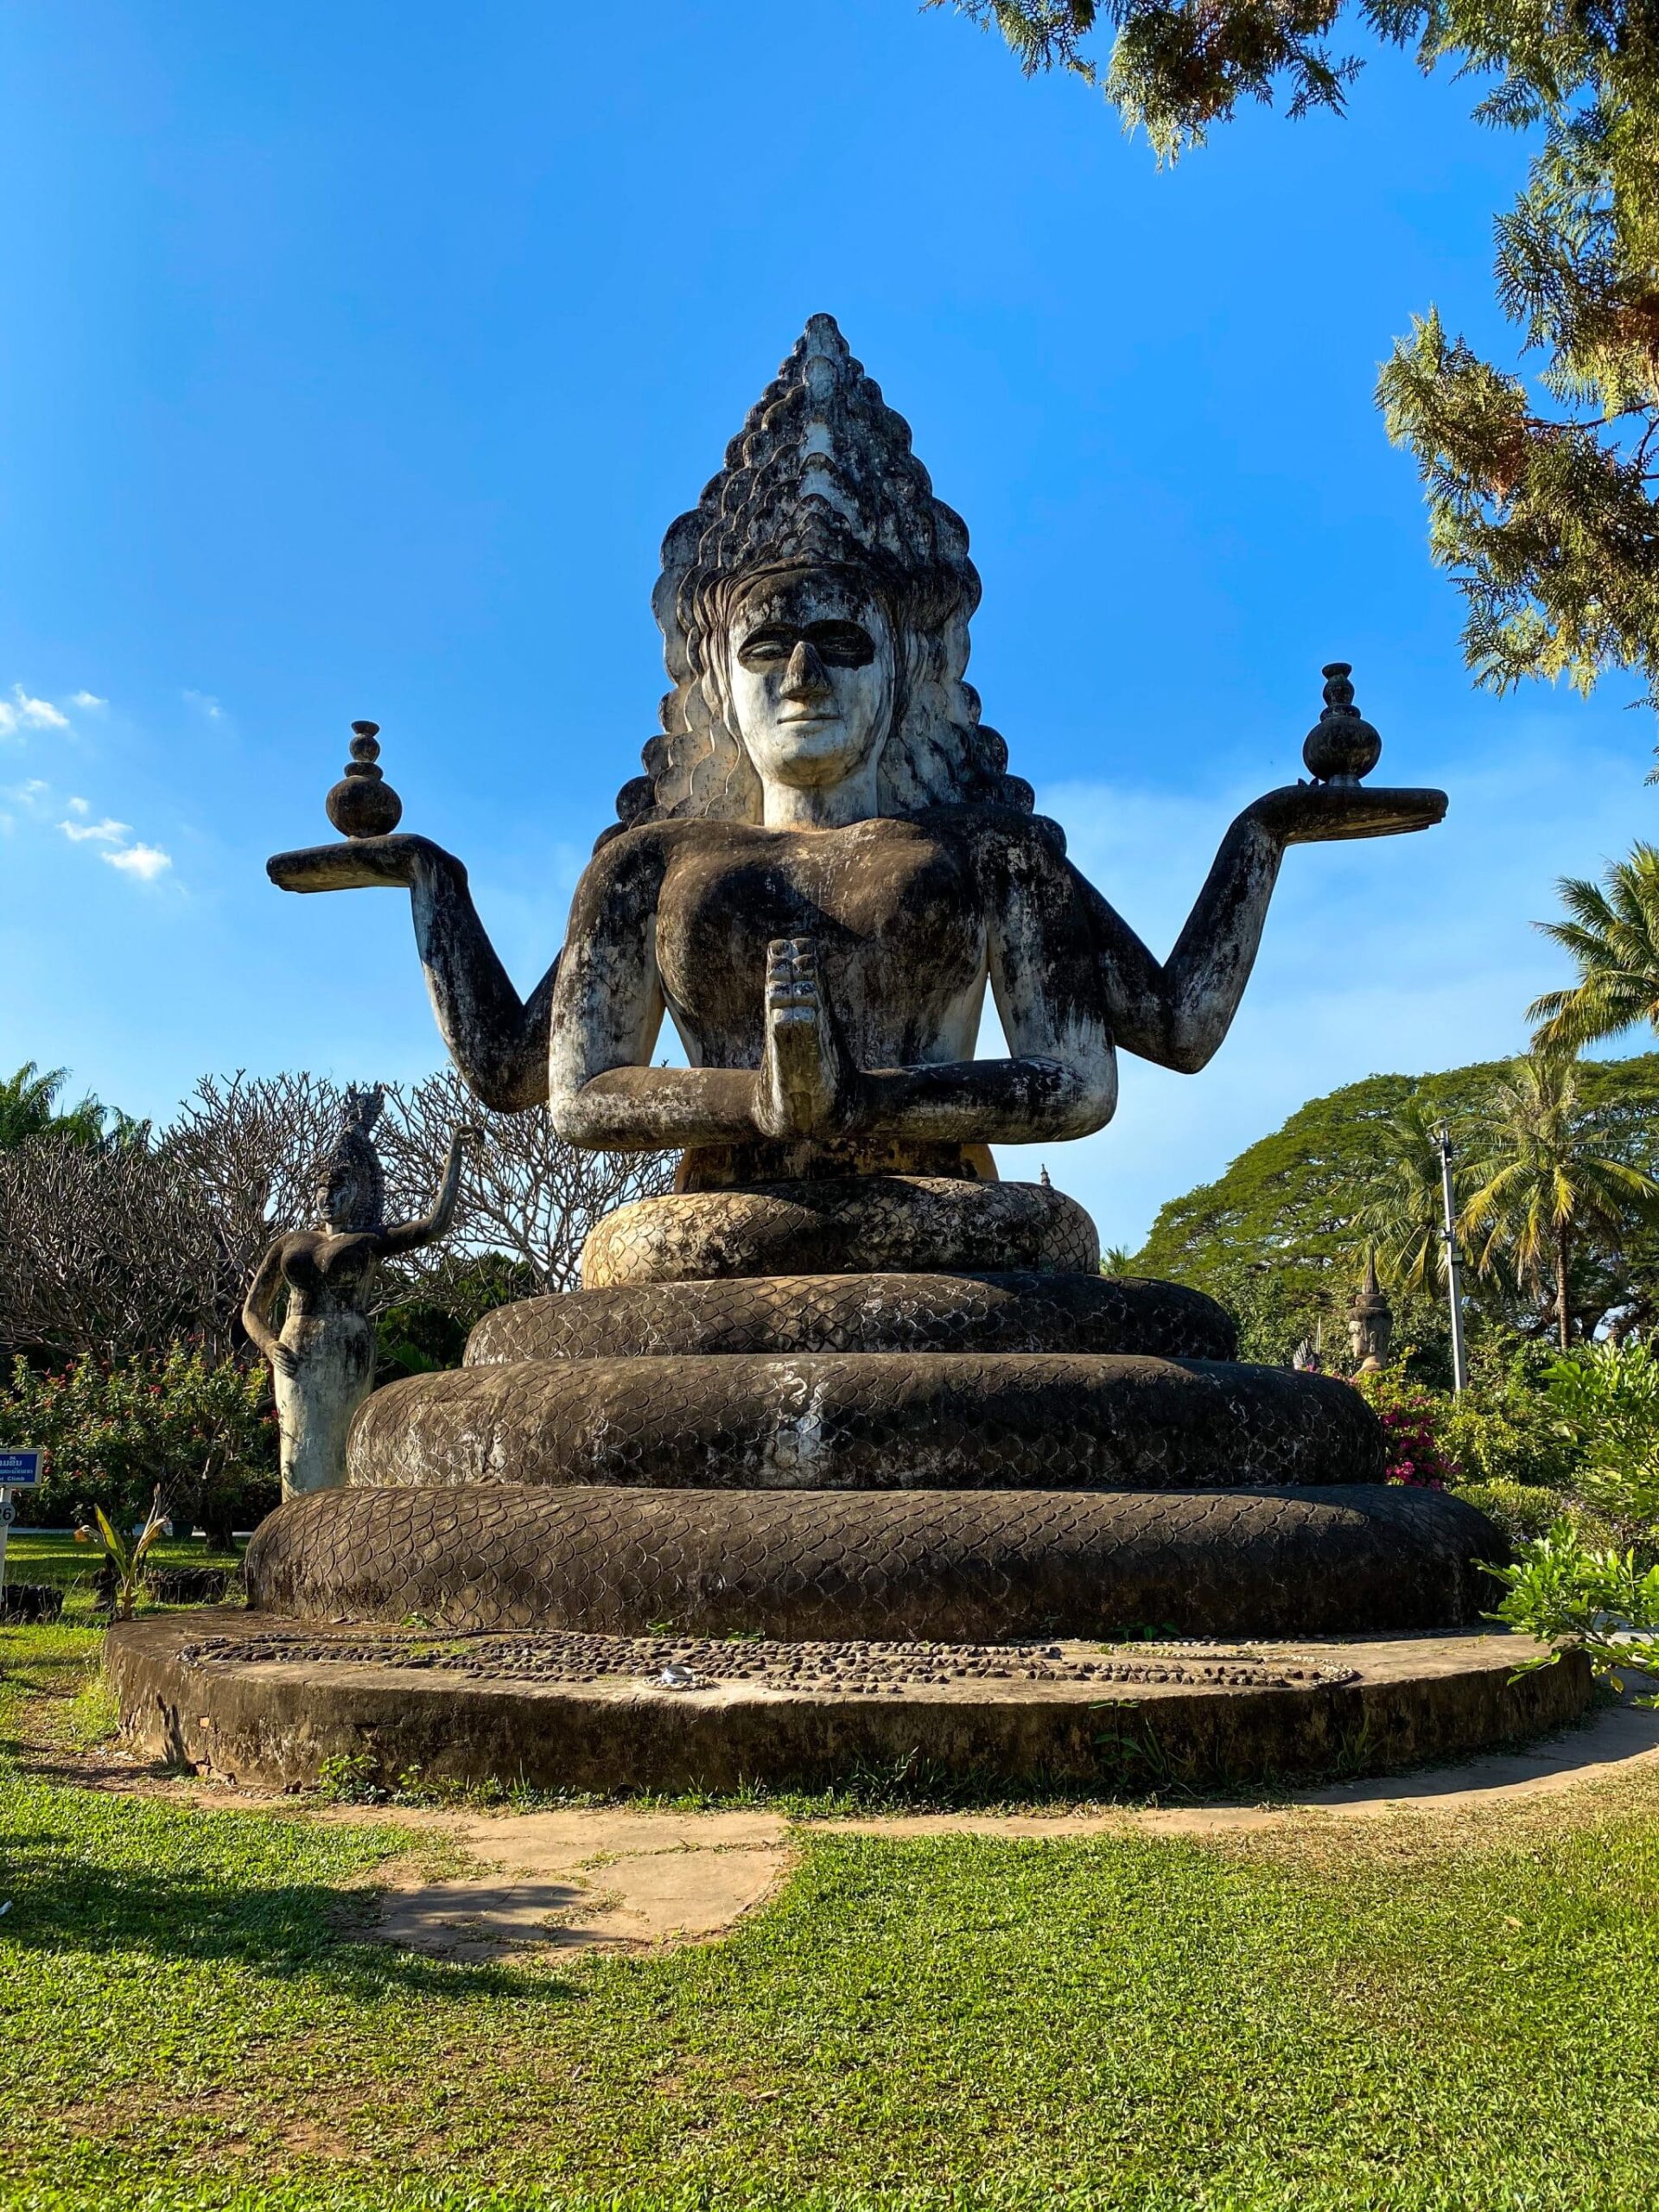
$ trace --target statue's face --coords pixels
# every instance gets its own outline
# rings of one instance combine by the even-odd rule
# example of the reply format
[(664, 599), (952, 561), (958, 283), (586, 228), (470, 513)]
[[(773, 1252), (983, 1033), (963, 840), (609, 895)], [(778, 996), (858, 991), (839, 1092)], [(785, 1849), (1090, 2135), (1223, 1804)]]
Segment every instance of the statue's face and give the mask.
[(343, 1172), (336, 1172), (319, 1183), (316, 1196), (317, 1215), (322, 1225), (335, 1235), (368, 1230), (375, 1225), (374, 1194), (365, 1178), (348, 1167)]
[(740, 601), (730, 627), (727, 694), (735, 731), (763, 783), (821, 790), (835, 786), (874, 762), (890, 729), (895, 691), (895, 646), (883, 607), (853, 578), (834, 571), (809, 571), (759, 583)]

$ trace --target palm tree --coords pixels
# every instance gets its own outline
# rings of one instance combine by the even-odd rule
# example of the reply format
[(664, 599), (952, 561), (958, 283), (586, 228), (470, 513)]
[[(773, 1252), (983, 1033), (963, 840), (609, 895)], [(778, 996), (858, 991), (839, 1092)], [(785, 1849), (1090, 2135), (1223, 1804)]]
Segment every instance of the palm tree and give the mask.
[[(1421, 1098), (1412, 1098), (1393, 1114), (1378, 1118), (1373, 1131), (1377, 1173), (1373, 1192), (1354, 1219), (1356, 1255), (1374, 1247), (1379, 1274), (1390, 1288), (1433, 1296), (1444, 1288), (1446, 1279), (1443, 1195), (1437, 1132), (1442, 1116)], [(1468, 1167), (1454, 1167), (1454, 1192), (1473, 1191)]]
[(1459, 1225), (1479, 1244), (1475, 1263), (1483, 1275), (1504, 1263), (1537, 1293), (1550, 1286), (1560, 1344), (1567, 1351), (1571, 1341), (1570, 1274), (1573, 1260), (1586, 1240), (1597, 1236), (1614, 1243), (1659, 1203), (1659, 1181), (1624, 1162), (1606, 1157), (1596, 1148), (1594, 1117), (1580, 1101), (1574, 1064), (1566, 1058), (1535, 1052), (1516, 1061), (1493, 1095), (1490, 1150), (1472, 1170), (1478, 1185), (1464, 1210)]
[(51, 1133), (66, 1135), (79, 1142), (92, 1145), (103, 1141), (105, 1109), (91, 1095), (65, 1112), (58, 1111), (58, 1103), (67, 1078), (67, 1071), (61, 1068), (41, 1071), (35, 1062), (29, 1061), (9, 1077), (0, 1078), (0, 1148), (9, 1148), (33, 1136)]
[(1535, 925), (1568, 953), (1580, 972), (1577, 986), (1541, 995), (1529, 1008), (1529, 1019), (1541, 1023), (1534, 1038), (1534, 1050), (1576, 1052), (1586, 1044), (1617, 1034), (1643, 1021), (1659, 1033), (1659, 849), (1637, 842), (1628, 859), (1609, 866), (1601, 886), (1581, 879), (1561, 879), (1557, 887), (1570, 919)]

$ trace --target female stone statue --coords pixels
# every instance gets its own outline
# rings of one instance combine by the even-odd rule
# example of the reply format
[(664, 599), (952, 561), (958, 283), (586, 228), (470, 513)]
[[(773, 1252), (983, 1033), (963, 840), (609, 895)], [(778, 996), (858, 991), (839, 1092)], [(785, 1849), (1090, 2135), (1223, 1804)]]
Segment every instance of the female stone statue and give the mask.
[[(453, 1058), (482, 1099), (507, 1109), (547, 1102), (559, 1133), (582, 1147), (687, 1148), (680, 1187), (693, 1190), (809, 1174), (992, 1175), (987, 1144), (1081, 1136), (1108, 1122), (1116, 1102), (1116, 1046), (1185, 1072), (1203, 1067), (1225, 1035), (1249, 976), (1287, 846), (1420, 829), (1440, 818), (1442, 794), (1363, 789), (1353, 780), (1293, 785), (1256, 800), (1233, 823), (1170, 958), (1160, 963), (1067, 860), (1058, 826), (1039, 817), (963, 676), (978, 584), (962, 521), (935, 498), (907, 434), (827, 317), (818, 315), (755, 409), (698, 507), (671, 528), (655, 603), (673, 683), (658, 736), (577, 889), (561, 963), (521, 1001), (481, 930), (460, 862), (423, 837), (386, 835), (276, 858), (270, 874), (291, 890), (406, 885), (436, 1015)], [(988, 984), (1009, 1048), (1006, 1058), (974, 1057)], [(689, 1068), (652, 1065), (664, 1013), (680, 1034)]]
[[(372, 1383), (376, 1340), (366, 1306), (372, 1278), (380, 1260), (421, 1249), (446, 1235), (454, 1215), (464, 1149), (477, 1140), (477, 1131), (463, 1127), (454, 1135), (438, 1196), (428, 1217), (391, 1226), (384, 1222), (384, 1176), (371, 1132), (383, 1104), (383, 1090), (347, 1090), (341, 1132), (324, 1162), (316, 1196), (318, 1227), (283, 1236), (265, 1253), (247, 1294), (242, 1318), (251, 1340), (270, 1363), (280, 1438), (283, 1497), (340, 1485), (343, 1478), (347, 1431)], [(270, 1327), (276, 1300), (285, 1288), (289, 1298), (280, 1337)]]

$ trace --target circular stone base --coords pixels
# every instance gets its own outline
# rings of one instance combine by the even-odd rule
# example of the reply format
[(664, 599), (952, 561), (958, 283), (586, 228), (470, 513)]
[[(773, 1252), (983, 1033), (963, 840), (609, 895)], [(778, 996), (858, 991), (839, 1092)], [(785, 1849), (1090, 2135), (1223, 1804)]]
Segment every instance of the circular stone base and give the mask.
[(353, 1486), (571, 1484), (688, 1489), (900, 1490), (917, 1489), (1230, 1488), (1267, 1484), (1379, 1482), (1384, 1474), (1384, 1433), (1360, 1394), (1338, 1378), (1250, 1364), (1101, 1354), (920, 1352), (561, 1359), (479, 1364), (403, 1378), (372, 1394), (354, 1420), (346, 1456)]
[(839, 1353), (1106, 1353), (1231, 1361), (1237, 1351), (1236, 1327), (1218, 1303), (1184, 1286), (1120, 1276), (1003, 1272), (977, 1275), (874, 1273), (855, 1275), (802, 1275), (649, 1284), (566, 1292), (508, 1304), (486, 1314), (471, 1332), (465, 1356), (467, 1365), (572, 1358)]
[(1049, 1185), (908, 1176), (855, 1176), (661, 1196), (620, 1205), (598, 1223), (584, 1243), (581, 1268), (583, 1288), (683, 1281), (880, 1272), (980, 1273), (1001, 1269), (1092, 1274), (1099, 1268), (1099, 1243), (1092, 1221), (1078, 1204)]
[(494, 1484), (323, 1491), (289, 1502), (263, 1522), (246, 1554), (250, 1599), (277, 1617), (397, 1624), (414, 1615), (443, 1630), (570, 1630), (633, 1634), (663, 1623), (696, 1635), (1000, 1640), (1040, 1635), (1306, 1635), (1430, 1630), (1478, 1623), (1493, 1590), (1476, 1562), (1503, 1555), (1499, 1533), (1473, 1508), (1429, 1489), (1381, 1484), (1189, 1493), (1096, 1491), (721, 1492)]
[(1053, 1643), (1020, 1648), (835, 1644), (705, 1645), (666, 1637), (478, 1637), (304, 1629), (270, 1616), (225, 1611), (114, 1624), (105, 1655), (130, 1748), (247, 1785), (278, 1789), (315, 1783), (326, 1763), (348, 1758), (362, 1777), (391, 1784), (417, 1768), (423, 1782), (595, 1790), (832, 1787), (855, 1773), (903, 1777), (913, 1786), (1029, 1787), (1102, 1796), (1370, 1770), (1439, 1759), (1570, 1723), (1589, 1701), (1590, 1670), (1580, 1655), (1518, 1678), (1515, 1668), (1537, 1649), (1524, 1639), (1476, 1634), (1222, 1648)]

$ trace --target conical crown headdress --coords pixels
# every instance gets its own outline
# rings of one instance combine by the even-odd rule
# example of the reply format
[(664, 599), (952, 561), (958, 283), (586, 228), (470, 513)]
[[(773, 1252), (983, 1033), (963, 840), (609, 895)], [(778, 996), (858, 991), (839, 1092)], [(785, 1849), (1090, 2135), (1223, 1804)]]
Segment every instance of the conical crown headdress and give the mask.
[(365, 1229), (378, 1228), (384, 1219), (385, 1177), (372, 1132), (384, 1106), (385, 1087), (378, 1084), (366, 1090), (348, 1086), (341, 1103), (340, 1134), (321, 1162), (316, 1197), (320, 1219), (327, 1221), (331, 1201), (338, 1192), (349, 1192), (354, 1202), (355, 1225)]
[(831, 316), (817, 315), (751, 412), (697, 505), (669, 528), (653, 603), (673, 688), (662, 702), (663, 732), (645, 748), (645, 775), (624, 787), (617, 804), (621, 823), (688, 816), (760, 821), (760, 783), (724, 714), (716, 665), (734, 588), (762, 570), (835, 563), (858, 569), (889, 607), (899, 649), (901, 681), (895, 720), (879, 768), (882, 811), (905, 815), (937, 804), (993, 803), (1031, 810), (1031, 787), (1006, 774), (1007, 749), (995, 732), (980, 724), (978, 696), (963, 678), (969, 654), (968, 623), (981, 594), (963, 521), (934, 495), (927, 472), (912, 451), (910, 429), (854, 359)]

